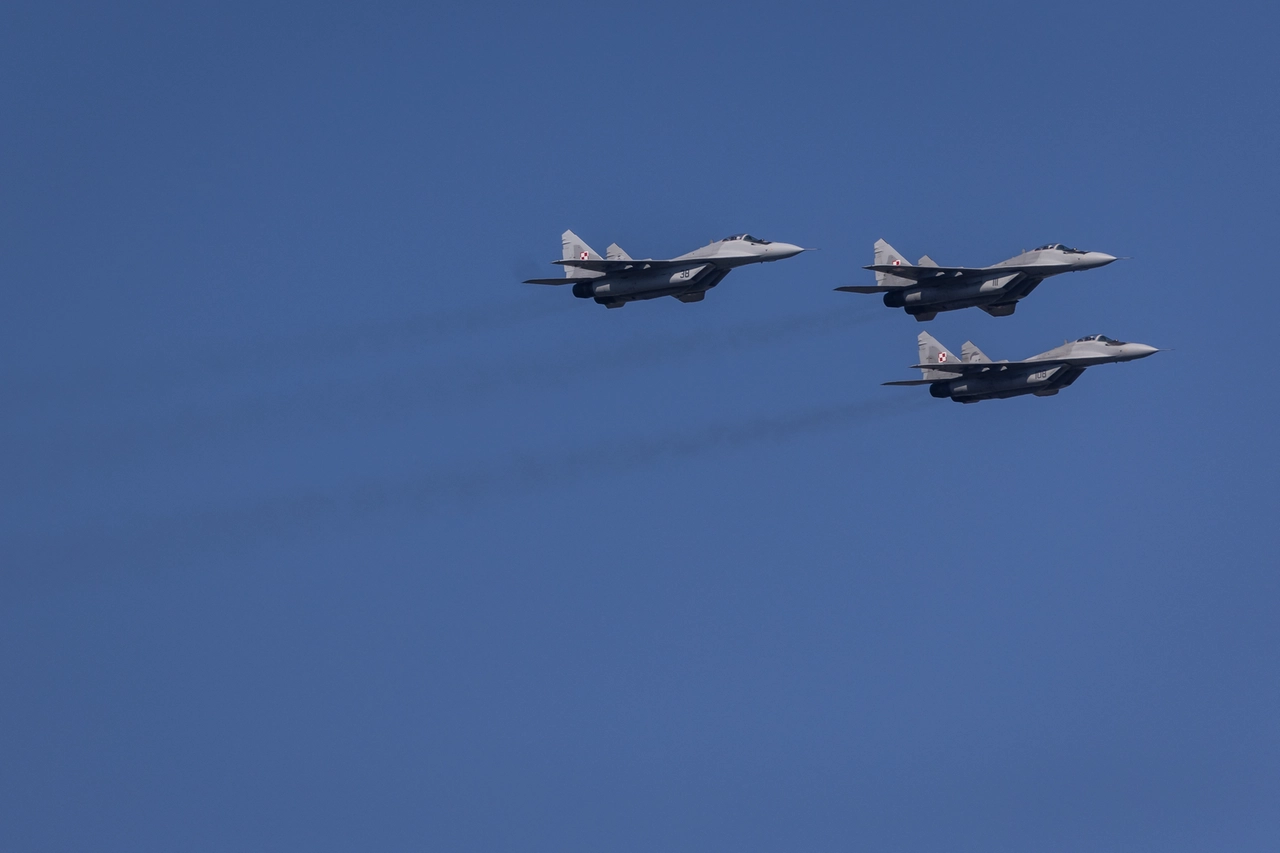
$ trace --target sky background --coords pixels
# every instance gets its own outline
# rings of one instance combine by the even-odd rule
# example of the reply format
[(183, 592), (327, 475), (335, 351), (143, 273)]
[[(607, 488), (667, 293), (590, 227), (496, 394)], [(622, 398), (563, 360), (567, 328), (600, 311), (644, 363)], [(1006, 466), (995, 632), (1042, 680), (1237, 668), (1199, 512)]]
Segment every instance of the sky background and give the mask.
[[(3, 850), (1274, 851), (1280, 844), (1280, 600), (1274, 370), (1280, 126), (1275, 4), (758, 4), (589, 4), (5, 4), (0, 24), (0, 846)], [(1174, 349), (1137, 363), (1092, 369), (1065, 393), (963, 406), (879, 382), (914, 377), (916, 321), (836, 286), (871, 282), (872, 243), (882, 236), (909, 257), (980, 266), (1050, 241), (1133, 258), (1046, 282), (1007, 319), (969, 310), (941, 315), (926, 327), (954, 351), (969, 338), (993, 358), (1022, 358), (1095, 332)], [(566, 227), (601, 251), (615, 240), (636, 257), (668, 257), (740, 231), (821, 250), (734, 273), (699, 305), (660, 299), (612, 311), (521, 279), (552, 275)]]

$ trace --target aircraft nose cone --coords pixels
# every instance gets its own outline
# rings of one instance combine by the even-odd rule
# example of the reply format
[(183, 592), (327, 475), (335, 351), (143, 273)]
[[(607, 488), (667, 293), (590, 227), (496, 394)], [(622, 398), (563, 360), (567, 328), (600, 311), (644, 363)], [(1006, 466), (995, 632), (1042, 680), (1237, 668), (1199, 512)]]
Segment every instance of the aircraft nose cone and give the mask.
[(774, 243), (769, 246), (769, 254), (773, 260), (789, 258), (801, 253), (806, 250), (798, 245), (783, 243)]
[(1127, 355), (1133, 359), (1143, 358), (1160, 351), (1156, 347), (1144, 344), (1135, 343), (1126, 345)]
[(1107, 265), (1117, 260), (1117, 257), (1101, 252), (1088, 252), (1084, 256), (1080, 265), (1085, 268), (1095, 268)]

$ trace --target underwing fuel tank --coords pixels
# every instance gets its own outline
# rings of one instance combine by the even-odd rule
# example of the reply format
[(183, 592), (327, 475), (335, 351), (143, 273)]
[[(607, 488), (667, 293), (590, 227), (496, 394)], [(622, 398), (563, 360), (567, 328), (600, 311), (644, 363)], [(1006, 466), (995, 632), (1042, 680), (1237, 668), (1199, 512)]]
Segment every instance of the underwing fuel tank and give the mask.
[(665, 292), (683, 288), (697, 282), (711, 267), (707, 263), (673, 271), (669, 269), (653, 272), (642, 272), (628, 275), (610, 276), (594, 281), (576, 283), (573, 289), (574, 296), (581, 298), (596, 298), (613, 299), (629, 297), (652, 291), (660, 291)]

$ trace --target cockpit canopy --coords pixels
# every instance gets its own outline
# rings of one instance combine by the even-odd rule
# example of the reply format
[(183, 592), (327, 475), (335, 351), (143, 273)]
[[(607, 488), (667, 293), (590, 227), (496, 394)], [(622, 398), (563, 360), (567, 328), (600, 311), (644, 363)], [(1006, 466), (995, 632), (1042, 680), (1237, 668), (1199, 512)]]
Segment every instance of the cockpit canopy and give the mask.
[(1077, 342), (1099, 342), (1111, 345), (1121, 345), (1123, 342), (1110, 338), (1104, 335), (1093, 335), (1083, 337), (1077, 340)]
[(1067, 247), (1064, 244), (1059, 243), (1055, 244), (1048, 244), (1038, 247), (1034, 251), (1057, 250), (1067, 253), (1086, 254), (1083, 250)]
[(721, 242), (739, 241), (740, 240), (762, 245), (766, 245), (773, 242), (753, 237), (752, 235), (744, 233), (745, 234), (734, 235), (724, 238)]

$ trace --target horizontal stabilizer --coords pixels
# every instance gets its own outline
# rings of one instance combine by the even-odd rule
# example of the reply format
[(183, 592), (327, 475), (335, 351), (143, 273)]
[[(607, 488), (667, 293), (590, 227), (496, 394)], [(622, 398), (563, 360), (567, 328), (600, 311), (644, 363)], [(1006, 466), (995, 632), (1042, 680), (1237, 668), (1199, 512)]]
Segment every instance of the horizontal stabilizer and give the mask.
[(889, 386), (912, 386), (929, 385), (938, 380), (921, 379), (919, 380), (906, 380), (883, 382), (882, 385)]
[(558, 285), (573, 284), (583, 281), (590, 281), (593, 279), (587, 278), (562, 277), (564, 278), (546, 278), (525, 280), (523, 283), (546, 285)]
[(893, 286), (843, 286), (833, 289), (837, 291), (868, 294), (882, 293), (899, 289), (899, 287)]

